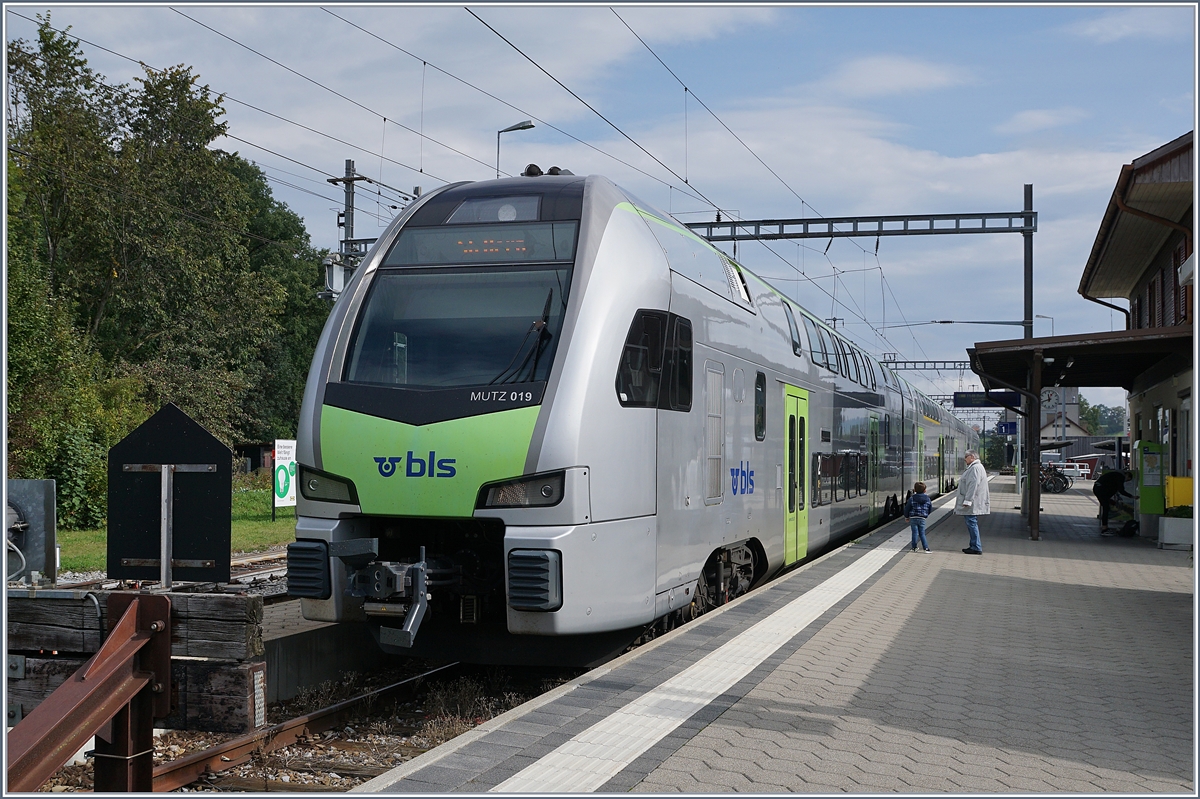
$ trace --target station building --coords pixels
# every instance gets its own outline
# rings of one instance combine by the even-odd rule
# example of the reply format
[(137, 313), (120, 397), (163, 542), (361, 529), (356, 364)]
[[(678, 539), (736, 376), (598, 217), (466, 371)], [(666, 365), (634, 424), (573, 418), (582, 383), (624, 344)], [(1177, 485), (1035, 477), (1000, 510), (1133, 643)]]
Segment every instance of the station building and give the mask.
[(1193, 394), (1194, 251), (1192, 222), (1194, 212), (1193, 133), (1189, 132), (1122, 167), (1077, 289), (1084, 298), (1118, 298), (1128, 301), (1127, 328), (1131, 331), (1158, 331), (1188, 344), (1136, 374), (1128, 388), (1129, 437), (1134, 442), (1151, 442), (1161, 446), (1163, 472), (1175, 489), (1165, 505), (1191, 504), (1191, 488), (1186, 482), (1168, 479), (1193, 477)]
[(1128, 442), (1142, 498), (1138, 507), (1142, 536), (1157, 536), (1158, 521), (1167, 508), (1193, 504), (1193, 393), (1194, 251), (1193, 238), (1194, 190), (1193, 132), (1189, 132), (1122, 166), (1083, 270), (1078, 290), (1082, 298), (1107, 306), (1123, 316), (1125, 329), (1073, 335), (977, 343), (967, 352), (986, 389), (1019, 388), (1026, 394), (1028, 418), (1042, 419), (1041, 394), (1047, 387), (1121, 387), (1127, 391)]

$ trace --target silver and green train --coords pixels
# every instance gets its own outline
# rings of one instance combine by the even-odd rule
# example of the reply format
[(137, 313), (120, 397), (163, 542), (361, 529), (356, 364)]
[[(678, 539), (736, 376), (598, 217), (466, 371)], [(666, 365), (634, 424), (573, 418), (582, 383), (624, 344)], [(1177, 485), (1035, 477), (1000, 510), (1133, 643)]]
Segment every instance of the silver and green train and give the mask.
[(300, 474), (296, 542), (289, 546), (289, 594), (300, 597), (306, 619), (370, 624), (383, 650), (424, 657), (494, 663), (594, 664), (610, 657), (651, 628), (665, 629), (730, 600), (793, 565), (892, 517), (915, 480), (927, 482), (931, 495), (949, 490), (975, 433), (815, 317), (676, 221), (601, 177), (564, 173), (450, 185), (420, 198), (387, 228), (335, 304), (316, 350), (303, 401), (298, 439)]

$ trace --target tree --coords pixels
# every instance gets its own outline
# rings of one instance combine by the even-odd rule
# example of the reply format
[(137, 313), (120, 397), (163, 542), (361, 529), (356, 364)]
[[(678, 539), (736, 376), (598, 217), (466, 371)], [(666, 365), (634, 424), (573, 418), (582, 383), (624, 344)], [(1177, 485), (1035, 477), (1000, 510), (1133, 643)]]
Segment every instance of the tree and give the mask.
[(147, 73), (131, 85), (111, 85), (89, 68), (75, 40), (50, 28), (48, 16), (41, 19), (36, 42), (18, 40), (8, 43), (9, 233), (9, 475), (58, 478), (60, 517), (66, 526), (97, 523), (103, 516), (104, 457), (108, 448), (165, 402), (174, 402), (227, 444), (294, 434), (306, 369), (329, 307), (314, 296), (321, 285), (320, 256), (311, 246), (300, 218), (272, 198), (262, 172), (238, 156), (212, 146), (224, 130), (222, 101), (184, 65)]
[[(277, 438), (294, 438), (304, 387), (313, 353), (331, 306), (316, 295), (325, 286), (321, 261), (326, 252), (313, 249), (301, 218), (272, 197), (263, 172), (250, 162), (234, 157), (226, 164), (249, 195), (251, 212), (247, 231), (255, 237), (247, 241), (251, 269), (283, 287), (283, 301), (276, 307), (277, 325), (274, 333), (260, 350), (262, 367), (248, 393), (253, 409), (244, 429), (246, 440), (268, 441)], [(271, 242), (288, 243), (289, 249)]]
[(1102, 404), (1092, 405), (1083, 396), (1079, 396), (1080, 423), (1088, 429), (1091, 435), (1122, 435), (1125, 430), (1126, 412), (1123, 406), (1111, 407)]
[(1079, 395), (1079, 421), (1082, 426), (1087, 429), (1090, 435), (1098, 435), (1101, 427), (1100, 412), (1102, 405), (1092, 406), (1085, 397)]
[(64, 528), (97, 526), (105, 516), (106, 471), (104, 457), (108, 449), (148, 415), (136, 379), (107, 377), (102, 357), (73, 326), (65, 304), (59, 301), (47, 276), (49, 270), (29, 245), (28, 225), (21, 220), (24, 203), (21, 169), (9, 162), (9, 245), (7, 253), (7, 352), (8, 476), (56, 480), (57, 519)]

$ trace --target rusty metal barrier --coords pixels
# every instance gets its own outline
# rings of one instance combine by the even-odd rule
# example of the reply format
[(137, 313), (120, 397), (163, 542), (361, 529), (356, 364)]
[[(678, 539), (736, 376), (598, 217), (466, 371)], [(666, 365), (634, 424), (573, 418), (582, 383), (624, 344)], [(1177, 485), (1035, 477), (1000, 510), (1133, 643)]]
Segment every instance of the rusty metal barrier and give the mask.
[(153, 766), (153, 720), (170, 714), (170, 598), (164, 595), (112, 593), (108, 600), (108, 634), (101, 650), (9, 732), (7, 740), (8, 755), (7, 790), (15, 792), (35, 791), (92, 737), (96, 735), (95, 764), (95, 791), (152, 791)]

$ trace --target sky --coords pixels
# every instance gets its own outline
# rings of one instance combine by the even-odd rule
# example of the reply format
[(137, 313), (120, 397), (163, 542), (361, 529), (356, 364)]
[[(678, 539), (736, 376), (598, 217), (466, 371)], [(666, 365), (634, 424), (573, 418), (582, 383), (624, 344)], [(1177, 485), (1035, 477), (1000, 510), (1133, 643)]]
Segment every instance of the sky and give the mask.
[[(90, 65), (112, 82), (131, 82), (147, 66), (190, 65), (201, 83), (224, 95), (228, 135), (213, 144), (257, 163), (269, 178), (275, 197), (302, 217), (316, 247), (338, 248), (342, 190), (328, 183), (352, 158), (357, 173), (404, 192), (496, 176), (496, 131), (530, 118), (535, 128), (502, 134), (500, 170), (515, 176), (529, 163), (606, 176), (638, 197), (687, 221), (763, 218), (1020, 211), (1026, 182), (1034, 185), (1035, 336), (1120, 329), (1124, 316), (1082, 299), (1076, 289), (1121, 166), (1196, 127), (1196, 5), (936, 6), (443, 5), (56, 5), (8, 3), (4, 15), (6, 39), (33, 39), (37, 13), (79, 38)], [(872, 238), (738, 243), (737, 260), (880, 358), (962, 360), (974, 342), (1021, 337), (1019, 326), (928, 325), (929, 320), (1021, 320), (1023, 309), (1023, 244), (1019, 234)], [(355, 236), (376, 236), (396, 212), (397, 194), (358, 183)], [(904, 373), (927, 394), (979, 389), (972, 372)], [(1091, 403), (1124, 404), (1121, 389), (1083, 389)]]

